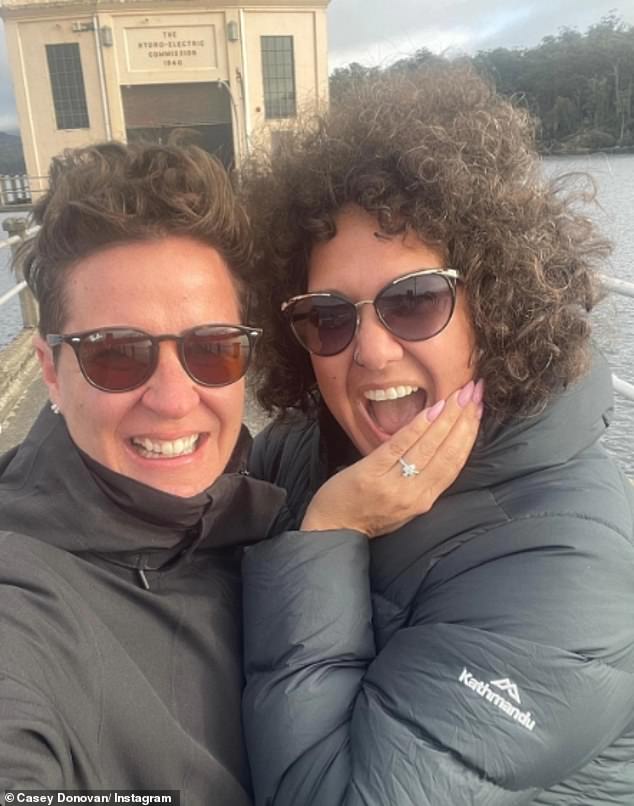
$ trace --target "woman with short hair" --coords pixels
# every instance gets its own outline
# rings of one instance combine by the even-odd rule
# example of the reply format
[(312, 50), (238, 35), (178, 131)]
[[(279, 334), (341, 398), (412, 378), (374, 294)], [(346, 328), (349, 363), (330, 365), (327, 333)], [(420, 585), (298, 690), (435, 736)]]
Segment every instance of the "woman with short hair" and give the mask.
[(242, 426), (244, 379), (258, 330), (243, 324), (244, 284), (251, 243), (247, 221), (222, 167), (201, 150), (111, 143), (69, 151), (54, 160), (48, 191), (35, 206), (32, 219), (41, 227), (19, 256), (40, 308), (39, 328), (34, 340), (51, 401), (23, 441), (0, 461), (0, 789), (180, 789), (183, 802), (249, 806), (250, 787), (239, 719), (241, 684), (240, 560), (242, 544), (263, 537), (283, 502), (271, 486), (247, 478), (244, 469), (249, 438)]

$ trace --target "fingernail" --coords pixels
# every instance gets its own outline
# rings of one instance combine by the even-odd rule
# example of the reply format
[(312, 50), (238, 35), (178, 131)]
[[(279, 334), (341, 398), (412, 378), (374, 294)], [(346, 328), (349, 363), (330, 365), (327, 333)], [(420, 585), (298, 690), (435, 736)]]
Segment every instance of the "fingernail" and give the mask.
[(465, 408), (471, 400), (472, 400), (475, 386), (473, 381), (471, 380), (462, 388), (458, 395), (457, 402), (461, 408)]
[(484, 389), (484, 382), (481, 378), (475, 385), (472, 400), (475, 404), (481, 403), (483, 399)]
[(483, 402), (481, 402), (477, 405), (476, 412), (477, 417), (481, 419), (483, 415), (484, 407), (484, 406)]
[(427, 410), (426, 415), (427, 420), (431, 423), (440, 415), (443, 410), (445, 406), (446, 400), (442, 399), (437, 401), (434, 405)]

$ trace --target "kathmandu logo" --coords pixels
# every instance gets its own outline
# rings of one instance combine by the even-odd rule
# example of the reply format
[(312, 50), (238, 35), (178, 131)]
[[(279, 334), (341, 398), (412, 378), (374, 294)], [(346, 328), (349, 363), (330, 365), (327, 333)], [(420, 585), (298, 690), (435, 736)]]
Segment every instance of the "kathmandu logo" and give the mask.
[(478, 680), (464, 667), (459, 677), (459, 681), (467, 687), (505, 713), (525, 728), (532, 732), (535, 727), (535, 722), (530, 711), (523, 711), (500, 694), (493, 690), (492, 686), (506, 693), (516, 704), (521, 705), (518, 687), (508, 678), (491, 681), (490, 683)]
[(494, 686), (507, 693), (517, 704), (521, 704), (517, 685), (511, 682), (509, 678), (499, 680), (491, 681), (490, 685)]

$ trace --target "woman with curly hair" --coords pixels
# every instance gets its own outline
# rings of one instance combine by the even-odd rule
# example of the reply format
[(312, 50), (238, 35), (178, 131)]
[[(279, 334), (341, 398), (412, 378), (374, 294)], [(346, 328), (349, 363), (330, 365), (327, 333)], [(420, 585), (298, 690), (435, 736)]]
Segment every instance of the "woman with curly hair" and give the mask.
[[(252, 167), (244, 182), (258, 241), (257, 304), (265, 333), (261, 354), (261, 402), (287, 412), (258, 437), (251, 472), (286, 488), (295, 530), (249, 549), (243, 566), (246, 672), (244, 718), (257, 803), (272, 806), (401, 806), (631, 804), (634, 800), (634, 500), (632, 486), (599, 444), (612, 408), (610, 373), (603, 358), (591, 349), (588, 314), (599, 297), (594, 269), (609, 248), (575, 206), (575, 197), (541, 178), (530, 118), (466, 68), (441, 67), (358, 85), (331, 113), (289, 138), (269, 165)], [(457, 480), (428, 511), (378, 540), (373, 530), (333, 529), (334, 512), (307, 505), (320, 485), (337, 485), (336, 470), (376, 453), (423, 409), (442, 421), (451, 405), (485, 406), (477, 442)], [(419, 457), (404, 455), (395, 496), (406, 500), (420, 468)], [(366, 481), (366, 501), (375, 506), (372, 480)]]

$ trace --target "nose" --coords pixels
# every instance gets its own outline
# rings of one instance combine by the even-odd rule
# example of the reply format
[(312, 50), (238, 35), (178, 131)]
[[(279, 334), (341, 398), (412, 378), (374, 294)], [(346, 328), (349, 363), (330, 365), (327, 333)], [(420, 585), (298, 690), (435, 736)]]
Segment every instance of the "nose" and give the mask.
[(174, 420), (185, 418), (200, 402), (199, 391), (196, 384), (188, 375), (180, 361), (176, 344), (172, 342), (164, 342), (159, 345), (159, 354), (158, 363), (155, 371), (147, 383), (142, 399), (143, 405), (162, 418)]
[(386, 329), (384, 325), (379, 320), (372, 304), (364, 304), (359, 311), (359, 324), (353, 346), (360, 363), (365, 367), (372, 370), (383, 370), (390, 362), (400, 360), (403, 356), (403, 349), (398, 339)]

